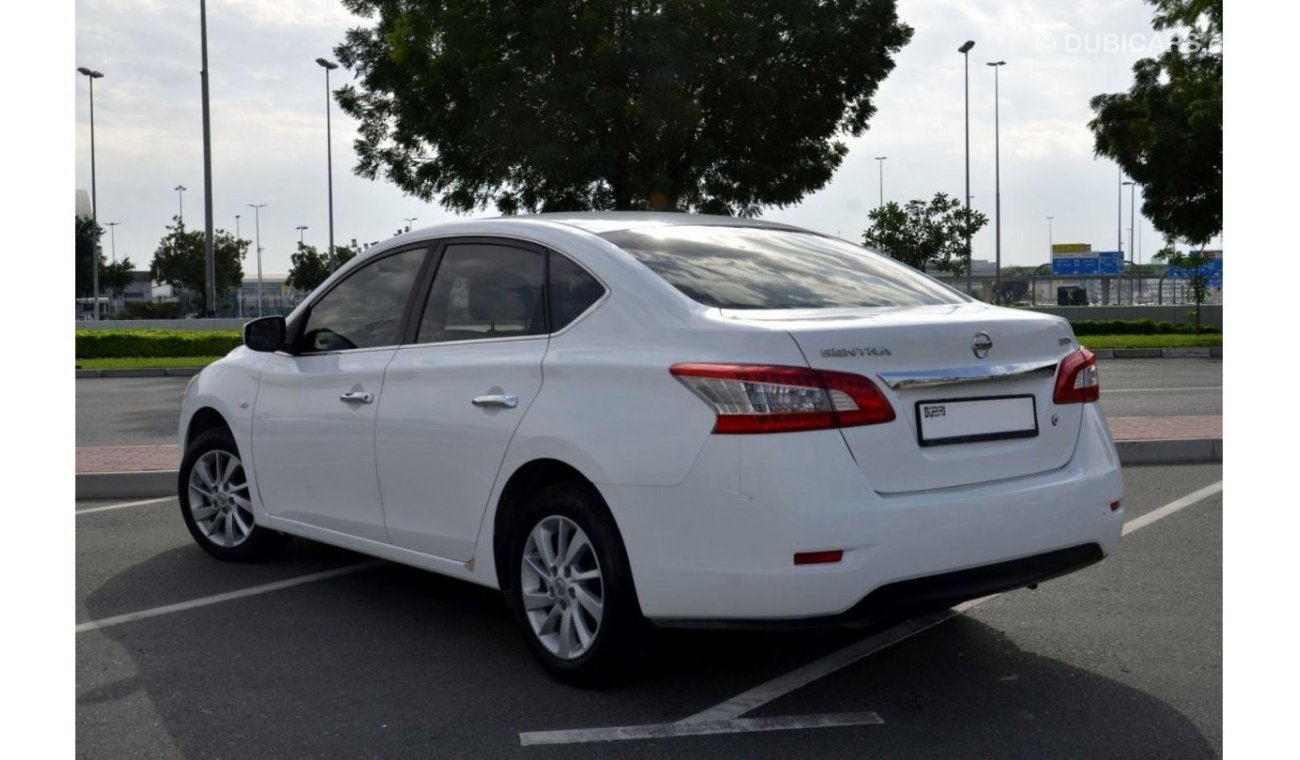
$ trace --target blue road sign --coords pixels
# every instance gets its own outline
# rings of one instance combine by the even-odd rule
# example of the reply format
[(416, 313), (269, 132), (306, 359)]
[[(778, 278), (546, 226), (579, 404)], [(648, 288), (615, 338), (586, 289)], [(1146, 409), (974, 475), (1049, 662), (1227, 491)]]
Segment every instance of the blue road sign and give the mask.
[(1106, 275), (1117, 275), (1122, 274), (1123, 268), (1123, 259), (1122, 252), (1116, 251), (1106, 251), (1097, 253), (1099, 264), (1100, 273)]

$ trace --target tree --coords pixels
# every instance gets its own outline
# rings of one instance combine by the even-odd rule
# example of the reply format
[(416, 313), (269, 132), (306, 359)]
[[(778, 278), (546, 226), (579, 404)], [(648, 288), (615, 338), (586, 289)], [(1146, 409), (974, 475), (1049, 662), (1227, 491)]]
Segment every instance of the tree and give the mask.
[(870, 212), (871, 227), (864, 231), (863, 242), (910, 266), (924, 271), (931, 267), (941, 271), (960, 274), (966, 270), (966, 241), (987, 224), (987, 217), (979, 211), (965, 209), (958, 200), (943, 193), (937, 193), (928, 203), (918, 199), (910, 201), (904, 206), (891, 202)]
[(1125, 173), (1142, 187), (1142, 212), (1166, 237), (1185, 240), (1201, 248), (1222, 230), (1222, 52), (1219, 43), (1222, 31), (1222, 0), (1147, 0), (1155, 7), (1154, 28), (1183, 30), (1181, 36), (1175, 36), (1168, 50), (1157, 57), (1139, 60), (1134, 66), (1134, 81), (1128, 92), (1098, 95), (1090, 101), (1096, 117), (1088, 124), (1095, 136), (1095, 153), (1117, 161)]
[(105, 266), (101, 266), (100, 273), (100, 280), (101, 292), (109, 297), (111, 305), (117, 299), (130, 284), (133, 278), (133, 268), (129, 258), (125, 256), (122, 260)]
[[(296, 252), (291, 255), (291, 265), (285, 284), (289, 287), (306, 292), (310, 292), (320, 285), (330, 275), (329, 259), (327, 253), (320, 252), (313, 246), (299, 243)], [(356, 253), (355, 244), (351, 247), (344, 245), (335, 245), (337, 266), (341, 266), (354, 257)]]
[(350, 30), (335, 52), (358, 81), (337, 91), (338, 104), (359, 122), (357, 174), (371, 179), (381, 175), (408, 193), (462, 213), (493, 204), (502, 212), (590, 209), (669, 209), (752, 215), (763, 205), (787, 206), (825, 185), (848, 151), (841, 137), (862, 135), (875, 111), (872, 96), (894, 66), (891, 56), (911, 39), (912, 30), (898, 20), (894, 0), (753, 0), (744, 4), (722, 0), (574, 0), (539, 3), (427, 0), (343, 0), (348, 9), (375, 22)]
[(1208, 296), (1210, 285), (1210, 277), (1208, 266), (1210, 258), (1205, 255), (1203, 244), (1200, 248), (1190, 250), (1186, 253), (1177, 251), (1171, 239), (1160, 251), (1153, 255), (1154, 260), (1163, 261), (1171, 268), (1178, 269), (1185, 273), (1188, 286), (1192, 291), (1196, 307), (1195, 312), (1195, 329), (1198, 334), (1201, 330), (1201, 306)]
[(94, 291), (93, 276), (93, 257), (98, 256), (101, 279), (101, 295), (102, 291), (105, 262), (102, 250), (98, 245), (104, 229), (96, 226), (90, 217), (77, 215), (76, 219), (75, 238), (75, 298), (93, 298)]
[[(201, 230), (188, 231), (179, 217), (173, 217), (175, 223), (167, 228), (168, 232), (161, 240), (151, 263), (150, 276), (155, 281), (186, 289), (202, 298), (206, 290), (206, 268), (205, 235)], [(214, 253), (216, 276), (215, 291), (218, 296), (240, 285), (243, 278), (242, 262), (250, 241), (236, 239), (234, 235), (224, 230), (216, 230), (214, 234)]]

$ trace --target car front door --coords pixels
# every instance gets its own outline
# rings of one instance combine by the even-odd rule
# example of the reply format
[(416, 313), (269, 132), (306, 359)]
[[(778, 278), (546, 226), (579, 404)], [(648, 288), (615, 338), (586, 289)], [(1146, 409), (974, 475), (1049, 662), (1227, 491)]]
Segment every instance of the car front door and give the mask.
[(493, 239), (454, 240), (445, 244), (411, 344), (400, 347), (387, 369), (376, 429), (376, 455), (389, 537), (395, 545), (444, 558), (467, 562), (471, 557), (484, 510), (512, 435), (542, 384), (541, 365), (547, 348), (545, 294), (546, 253), (542, 248), (525, 243)]
[(274, 354), (262, 372), (253, 415), (253, 452), (259, 492), (264, 508), (272, 515), (336, 532), (377, 541), (387, 541), (374, 458), (374, 429), (377, 409), (382, 398), (384, 371), (393, 358), (411, 318), (412, 296), (428, 256), (425, 247), (388, 253), (364, 263), (318, 298), (301, 319), (295, 319), (293, 351)]

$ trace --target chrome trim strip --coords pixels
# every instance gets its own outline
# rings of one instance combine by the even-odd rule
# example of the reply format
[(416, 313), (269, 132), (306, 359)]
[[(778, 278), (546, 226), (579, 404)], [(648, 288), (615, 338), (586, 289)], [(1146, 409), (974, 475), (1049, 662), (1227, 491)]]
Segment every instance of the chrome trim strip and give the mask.
[(1057, 360), (1015, 363), (987, 366), (972, 366), (912, 372), (881, 373), (877, 376), (893, 390), (901, 390), (920, 387), (932, 387), (1015, 379), (1035, 375), (1049, 375), (1054, 374), (1058, 364)]

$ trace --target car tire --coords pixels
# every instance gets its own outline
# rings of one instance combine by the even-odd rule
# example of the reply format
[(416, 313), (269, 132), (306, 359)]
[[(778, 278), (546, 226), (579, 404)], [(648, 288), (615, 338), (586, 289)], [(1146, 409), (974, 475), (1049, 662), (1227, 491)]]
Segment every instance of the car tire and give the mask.
[(274, 557), (288, 540), (287, 535), (257, 525), (252, 508), (250, 488), (237, 445), (229, 432), (223, 429), (214, 429), (201, 434), (189, 446), (182, 460), (178, 482), (178, 494), (182, 516), (186, 526), (197, 544), (214, 557), (229, 561), (260, 561)]
[(626, 552), (612, 516), (595, 488), (586, 483), (562, 483), (548, 486), (528, 502), (518, 514), (503, 586), (518, 624), (531, 652), (551, 676), (570, 685), (585, 687), (611, 686), (634, 681), (650, 658), (652, 647), (651, 627), (641, 613)]

